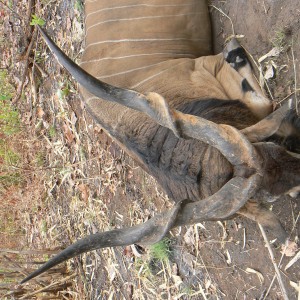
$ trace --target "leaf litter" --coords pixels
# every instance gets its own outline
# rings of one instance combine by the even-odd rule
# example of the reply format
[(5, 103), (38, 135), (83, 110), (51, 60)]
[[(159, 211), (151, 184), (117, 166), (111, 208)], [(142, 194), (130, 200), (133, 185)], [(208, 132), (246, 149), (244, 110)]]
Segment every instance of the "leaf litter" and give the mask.
[[(49, 247), (59, 250), (82, 236), (99, 231), (141, 223), (166, 206), (171, 206), (167, 198), (159, 188), (149, 189), (156, 184), (151, 177), (144, 173), (115, 145), (107, 138), (82, 110), (82, 106), (74, 92), (76, 88), (69, 93), (55, 93), (61, 87), (55, 84), (60, 76), (67, 77), (66, 73), (54, 62), (51, 56), (46, 54), (44, 64), (39, 68), (50, 75), (44, 79), (45, 88), (40, 89), (40, 97), (23, 110), (30, 113), (24, 116), (28, 125), (39, 129), (38, 136), (46, 151), (45, 165), (47, 169), (46, 174), (36, 174), (43, 178), (42, 190), (45, 194), (41, 212), (36, 214), (28, 213), (26, 227), (29, 234), (28, 245), (41, 249)], [(225, 276), (232, 279), (231, 274), (240, 274), (236, 278), (243, 276), (236, 268), (249, 264), (246, 270), (252, 270), (262, 280), (252, 261), (242, 262), (235, 255), (234, 247), (239, 246), (238, 241), (243, 240), (245, 229), (242, 221), (238, 220), (239, 225), (235, 234), (235, 223), (231, 221), (212, 224), (208, 222), (189, 228), (181, 228), (182, 233), (175, 238), (182, 249), (182, 257), (185, 268), (178, 259), (173, 263), (176, 267), (162, 266), (162, 271), (154, 275), (147, 269), (149, 265), (144, 255), (123, 255), (123, 249), (104, 249), (86, 254), (67, 263), (69, 273), (78, 272), (79, 276), (66, 278), (72, 279), (72, 285), (58, 292), (61, 297), (75, 299), (95, 299), (99, 297), (106, 299), (161, 299), (173, 297), (177, 299), (194, 299), (215, 297), (219, 299), (226, 297), (219, 285)], [(37, 1), (39, 15), (46, 14), (47, 24), (55, 32), (59, 43), (75, 59), (82, 50), (79, 45), (73, 46), (73, 41), (81, 41), (83, 33), (78, 11), (70, 9), (74, 2), (50, 1), (44, 7)], [(248, 233), (241, 251), (245, 253), (244, 259), (256, 251), (256, 247)], [(246, 278), (236, 282), (239, 289), (248, 291), (251, 285), (257, 285)], [(29, 99), (32, 92), (30, 81), (25, 80), (25, 94)], [(68, 39), (65, 34), (59, 31), (63, 28), (69, 28), (72, 35), (72, 40)], [(136, 260), (140, 258), (144, 260), (143, 265), (136, 271)], [(53, 126), (57, 130), (52, 137), (48, 131)], [(269, 53), (263, 61), (277, 57)], [(26, 1), (20, 1), (17, 5), (26, 7)], [(189, 279), (195, 275), (194, 284), (190, 284)], [(61, 12), (64, 17), (51, 18)], [(48, 53), (43, 45), (41, 53)], [(71, 108), (66, 104), (65, 98), (71, 103)], [(46, 11), (51, 11), (53, 16), (48, 15)], [(290, 265), (291, 269), (297, 261)], [(48, 282), (55, 280), (50, 277)], [(298, 284), (293, 281), (293, 287)], [(43, 120), (40, 126), (39, 119)], [(121, 197), (122, 203), (118, 204)], [(223, 254), (218, 250), (223, 249)], [(14, 75), (17, 81), (18, 75)]]

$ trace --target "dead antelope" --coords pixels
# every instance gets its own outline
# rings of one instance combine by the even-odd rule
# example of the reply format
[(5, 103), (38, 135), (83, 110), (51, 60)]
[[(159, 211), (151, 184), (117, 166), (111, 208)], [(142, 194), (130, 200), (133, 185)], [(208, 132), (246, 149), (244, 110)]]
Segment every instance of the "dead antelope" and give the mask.
[(86, 0), (85, 10), (86, 18), (86, 44), (81, 64), (82, 69), (70, 60), (40, 28), (42, 36), (59, 61), (81, 85), (80, 91), (87, 110), (98, 124), (110, 135), (138, 162), (141, 167), (153, 176), (175, 203), (172, 209), (157, 215), (142, 225), (94, 234), (74, 243), (26, 278), (24, 282), (38, 275), (57, 264), (84, 252), (105, 247), (122, 246), (135, 243), (150, 244), (159, 241), (172, 227), (193, 224), (201, 221), (228, 219), (238, 212), (270, 228), (281, 243), (286, 240), (287, 234), (273, 213), (261, 207), (259, 203), (296, 189), (300, 184), (300, 160), (295, 153), (289, 152), (282, 146), (265, 140), (284, 135), (284, 127), (290, 127), (291, 136), (286, 137), (299, 148), (299, 122), (291, 105), (287, 104), (272, 113), (272, 105), (260, 89), (251, 72), (251, 68), (244, 51), (234, 39), (230, 42), (222, 54), (212, 55), (210, 21), (206, 1), (176, 0), (167, 5), (165, 1), (149, 0), (142, 4), (136, 0), (129, 0), (126, 6), (122, 0)]

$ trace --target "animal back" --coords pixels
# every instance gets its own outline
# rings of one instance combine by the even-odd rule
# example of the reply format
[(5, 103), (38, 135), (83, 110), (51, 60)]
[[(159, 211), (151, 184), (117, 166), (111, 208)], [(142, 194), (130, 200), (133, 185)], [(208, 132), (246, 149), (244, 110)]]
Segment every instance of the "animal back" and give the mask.
[(140, 82), (156, 73), (172, 67), (174, 60), (191, 59), (211, 54), (211, 34), (209, 16), (206, 1), (185, 0), (177, 0), (173, 1), (153, 0), (142, 1), (132, 0), (125, 1), (121, 0), (86, 0), (86, 46), (81, 65), (85, 69), (99, 79), (112, 84), (124, 87), (133, 88)]

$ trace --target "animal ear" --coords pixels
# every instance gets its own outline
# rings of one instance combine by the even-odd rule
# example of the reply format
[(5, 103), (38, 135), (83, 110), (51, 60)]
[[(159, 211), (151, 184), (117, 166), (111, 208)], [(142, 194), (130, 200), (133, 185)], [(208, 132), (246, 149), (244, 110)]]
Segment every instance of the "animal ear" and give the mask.
[(218, 149), (227, 159), (234, 166), (246, 165), (255, 170), (260, 170), (260, 160), (254, 148), (241, 132), (231, 126), (225, 125), (218, 125), (205, 119), (195, 116), (185, 114), (170, 108), (166, 100), (161, 96), (156, 93), (150, 93), (146, 96), (135, 91), (116, 87), (103, 82), (92, 76), (77, 65), (64, 54), (61, 50), (42, 29), (38, 27), (49, 47), (54, 53), (59, 61), (83, 87), (96, 96), (108, 101), (112, 101), (141, 112), (145, 113), (162, 126), (166, 127), (173, 131), (176, 136), (184, 138), (192, 138), (200, 140)]
[(60, 263), (78, 255), (93, 250), (107, 247), (122, 246), (138, 243), (143, 244), (152, 244), (162, 239), (168, 232), (172, 228), (178, 226), (193, 224), (206, 220), (218, 220), (227, 218), (233, 214), (241, 208), (253, 194), (256, 190), (260, 177), (256, 174), (246, 179), (241, 177), (235, 177), (225, 184), (218, 192), (211, 196), (200, 201), (194, 202), (183, 201), (177, 204), (170, 210), (157, 215), (143, 224), (128, 228), (114, 230), (91, 235), (84, 238), (71, 245), (57, 255), (52, 258), (39, 269), (34, 272), (24, 279), (21, 284), (43, 273), (49, 269)]
[(248, 139), (251, 142), (259, 142), (264, 140), (272, 135), (277, 132), (280, 127), (282, 123), (289, 114), (293, 109), (291, 101), (290, 102), (285, 104), (281, 107), (260, 121), (254, 125), (253, 125), (242, 130), (241, 131)]

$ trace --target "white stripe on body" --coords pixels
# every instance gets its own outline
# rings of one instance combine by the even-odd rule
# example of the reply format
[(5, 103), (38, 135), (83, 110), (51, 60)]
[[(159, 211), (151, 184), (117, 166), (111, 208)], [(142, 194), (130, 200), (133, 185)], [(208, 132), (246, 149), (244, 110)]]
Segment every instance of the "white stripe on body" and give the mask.
[(147, 39), (127, 39), (109, 40), (101, 41), (93, 43), (91, 43), (84, 49), (88, 49), (89, 47), (101, 44), (108, 43), (112, 43), (129, 42), (143, 42), (162, 41), (202, 41), (206, 39), (202, 38), (197, 39), (181, 38), (157, 38), (159, 39), (153, 38), (149, 38)]
[(132, 18), (114, 19), (104, 21), (96, 23), (86, 29), (86, 35), (88, 31), (94, 27), (108, 23), (124, 21), (132, 21), (148, 19), (165, 18), (178, 17), (194, 15), (201, 15), (204, 13), (200, 12), (202, 13), (190, 13), (184, 14), (168, 15), (150, 16), (140, 17)]
[(150, 56), (157, 56), (161, 55), (170, 56), (178, 56), (181, 58), (189, 57), (190, 58), (196, 58), (194, 55), (186, 53), (182, 53), (176, 54), (172, 53), (160, 52), (162, 53), (157, 53), (139, 54), (132, 55), (113, 57), (104, 57), (97, 59), (89, 60), (85, 61), (81, 61), (80, 65), (97, 62), (108, 60), (115, 60), (131, 58), (135, 57)]
[[(100, 9), (96, 11), (90, 13), (86, 15), (86, 19), (90, 16), (94, 14), (96, 14), (103, 11), (107, 11), (111, 10), (128, 8), (137, 7), (142, 7), (140, 6), (149, 7), (181, 7), (190, 6), (198, 3), (196, 2), (191, 2), (193, 3), (183, 4), (139, 4), (123, 6), (112, 7)], [(88, 1), (86, 2), (91, 2), (89, 1)]]
[[(185, 61), (183, 62), (167, 68), (152, 75), (135, 84), (134, 85), (129, 87), (129, 89), (135, 89), (139, 86), (152, 79), (164, 73), (165, 72), (177, 67), (182, 64), (186, 63)], [(157, 65), (164, 62), (160, 62), (160, 63), (150, 65), (139, 68), (137, 68), (129, 70), (122, 72), (109, 75), (104, 75), (96, 78), (100, 80), (102, 79), (109, 78), (116, 76), (121, 75), (138, 70), (139, 70), (153, 66)], [(98, 97), (94, 97), (95, 99)], [(93, 98), (92, 96), (91, 98)], [(88, 99), (90, 99), (89, 97)]]
[(135, 89), (139, 86), (152, 79), (156, 77), (157, 76), (161, 75), (161, 74), (174, 68), (179, 66), (180, 65), (185, 63), (186, 62), (181, 62), (183, 63), (175, 64), (175, 65), (165, 69), (148, 77), (137, 83), (132, 86), (129, 87), (129, 89)]
[(103, 75), (99, 77), (95, 77), (98, 79), (102, 79), (109, 78), (116, 76), (125, 74), (136, 71), (144, 69), (164, 63), (164, 61), (157, 63), (141, 67), (132, 69), (117, 73), (108, 75)]

